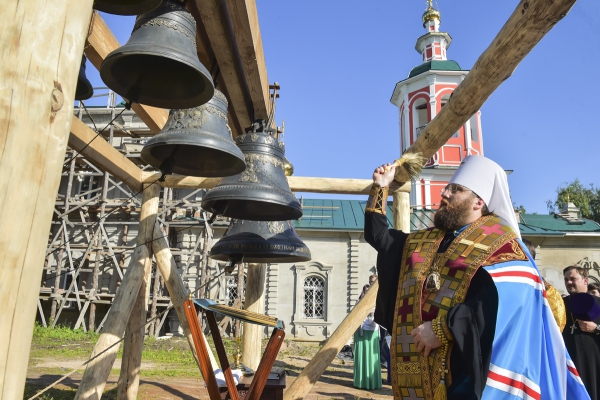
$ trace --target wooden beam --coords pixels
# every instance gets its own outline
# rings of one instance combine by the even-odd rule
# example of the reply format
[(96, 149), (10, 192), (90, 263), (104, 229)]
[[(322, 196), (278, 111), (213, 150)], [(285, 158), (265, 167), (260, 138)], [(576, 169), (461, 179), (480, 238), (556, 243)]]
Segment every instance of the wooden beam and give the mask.
[[(292, 176), (287, 178), (290, 188), (293, 192), (324, 193), (333, 194), (352, 194), (361, 195), (368, 194), (373, 180), (362, 179), (327, 178), (315, 177), (296, 177)], [(165, 187), (197, 189), (199, 188), (210, 189), (214, 187), (220, 182), (220, 178), (207, 178), (176, 175), (170, 175), (165, 178), (165, 182), (159, 184)], [(159, 179), (161, 174), (157, 172), (142, 172), (142, 183), (152, 183)], [(410, 184), (404, 185), (393, 183), (390, 190), (391, 193), (398, 191), (406, 192), (410, 192)]]
[(257, 9), (255, 0), (227, 0), (227, 3), (231, 17), (242, 66), (244, 70), (252, 103), (254, 109), (255, 119), (267, 119), (271, 108), (269, 85), (264, 54)]
[(142, 187), (141, 177), (143, 171), (111, 145), (102, 137), (94, 138), (97, 134), (76, 117), (72, 116), (71, 133), (69, 137), (69, 146), (83, 155), (89, 161), (100, 169), (109, 173), (126, 184), (135, 191), (140, 191)]
[[(553, 26), (565, 16), (577, 0), (522, 0), (501, 30), (489, 46), (479, 58), (464, 80), (454, 91), (450, 99), (435, 118), (430, 122), (415, 142), (407, 151), (411, 153), (421, 153), (428, 159), (434, 155), (469, 118), (478, 111), (489, 97), (499, 86), (502, 82), (510, 77), (518, 65)], [(406, 182), (408, 177), (402, 169), (398, 169), (398, 173), (395, 178), (398, 182)]]
[(0, 8), (0, 51), (2, 58), (0, 65), (0, 288), (0, 301), (2, 308), (0, 315), (0, 329), (4, 338), (0, 343), (0, 399), (15, 399), (23, 397), (41, 279), (56, 195), (58, 191), (73, 112), (75, 89), (84, 46), (84, 40), (92, 13), (92, 0), (84, 0), (72, 2), (57, 1), (21, 0), (4, 2)]
[[(106, 23), (96, 10), (91, 22), (92, 26), (91, 32), (87, 40), (85, 50), (85, 55), (98, 70), (99, 70), (103, 60), (107, 57), (109, 53), (115, 50), (121, 46), (116, 38)], [(153, 107), (145, 105), (133, 104), (132, 108), (152, 132), (158, 133), (162, 128), (166, 122), (168, 117), (168, 110)]]
[(219, 69), (229, 95), (228, 100), (237, 117), (237, 120), (243, 129), (251, 124), (254, 117), (253, 106), (249, 95), (248, 86), (239, 55), (239, 50), (235, 41), (235, 36), (227, 3), (219, 0), (194, 0), (189, 2), (187, 7), (197, 21), (201, 21), (205, 29), (218, 64)]

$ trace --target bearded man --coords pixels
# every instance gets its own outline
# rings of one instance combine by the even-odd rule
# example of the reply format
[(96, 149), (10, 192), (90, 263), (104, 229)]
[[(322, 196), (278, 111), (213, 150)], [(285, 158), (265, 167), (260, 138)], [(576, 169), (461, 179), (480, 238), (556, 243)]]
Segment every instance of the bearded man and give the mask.
[(379, 287), (375, 316), (375, 320), (392, 334), (391, 363), (394, 399), (460, 400), (483, 399), (589, 399), (565, 348), (545, 296), (541, 275), (528, 256), (521, 241), (504, 170), (494, 162), (482, 156), (470, 156), (465, 159), (449, 183), (442, 191), (442, 200), (434, 220), (435, 228), (410, 233), (389, 229), (386, 215), (387, 189), (394, 176), (394, 168), (384, 165), (376, 169), (373, 175), (374, 182), (365, 212), (365, 238), (378, 252), (377, 262)]

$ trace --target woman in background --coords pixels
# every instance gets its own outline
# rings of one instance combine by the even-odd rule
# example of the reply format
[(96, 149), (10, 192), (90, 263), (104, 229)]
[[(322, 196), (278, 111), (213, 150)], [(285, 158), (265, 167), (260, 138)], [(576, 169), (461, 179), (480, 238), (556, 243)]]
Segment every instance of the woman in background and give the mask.
[[(380, 360), (379, 329), (379, 325), (374, 322), (374, 315), (375, 307), (363, 322), (354, 335), (354, 385), (356, 388), (372, 390), (381, 388), (382, 384)], [(369, 278), (369, 284), (365, 285), (359, 298), (362, 299), (371, 285), (376, 281), (378, 275), (371, 275)]]

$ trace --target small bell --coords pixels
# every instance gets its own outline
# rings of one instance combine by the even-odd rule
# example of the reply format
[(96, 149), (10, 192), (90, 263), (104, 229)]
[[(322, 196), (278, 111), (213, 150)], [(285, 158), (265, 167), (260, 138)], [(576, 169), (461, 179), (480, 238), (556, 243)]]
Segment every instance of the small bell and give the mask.
[(83, 54), (79, 72), (75, 95), (75, 100), (85, 100), (91, 98), (94, 94), (92, 85), (86, 76), (86, 58)]
[(311, 257), (311, 252), (298, 236), (295, 230), (293, 221), (254, 221), (233, 219), (223, 237), (213, 245), (209, 256), (215, 260), (238, 262), (243, 259), (243, 262), (254, 263), (285, 263), (309, 261)]

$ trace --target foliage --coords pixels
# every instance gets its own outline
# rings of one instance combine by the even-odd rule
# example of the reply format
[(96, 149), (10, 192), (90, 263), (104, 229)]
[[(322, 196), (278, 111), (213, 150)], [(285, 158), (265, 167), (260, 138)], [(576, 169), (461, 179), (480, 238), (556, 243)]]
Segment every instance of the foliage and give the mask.
[(549, 212), (557, 212), (565, 208), (569, 201), (579, 208), (581, 213), (581, 217), (593, 220), (600, 223), (600, 188), (591, 184), (585, 188), (577, 178), (573, 182), (569, 183), (566, 182), (556, 190), (557, 194), (556, 200), (547, 200), (547, 205)]

